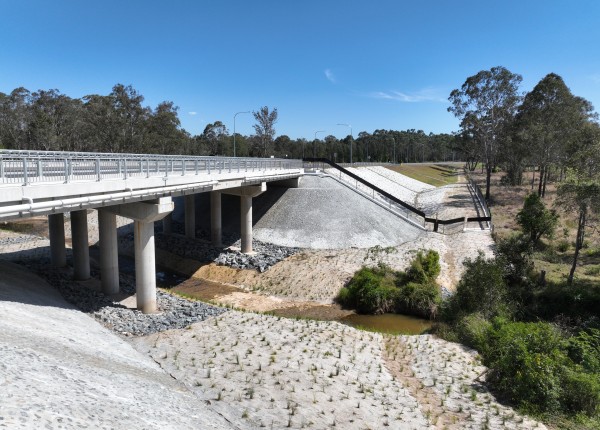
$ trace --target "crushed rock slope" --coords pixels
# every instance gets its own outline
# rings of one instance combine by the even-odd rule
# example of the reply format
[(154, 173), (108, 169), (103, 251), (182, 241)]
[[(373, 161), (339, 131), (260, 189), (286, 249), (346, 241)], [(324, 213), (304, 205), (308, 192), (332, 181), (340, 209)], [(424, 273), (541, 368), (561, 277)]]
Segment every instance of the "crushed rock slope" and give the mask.
[(415, 239), (422, 235), (423, 231), (330, 178), (322, 178), (314, 176), (306, 176), (302, 178), (300, 187), (287, 190), (257, 223), (254, 227), (254, 239), (285, 246), (319, 249), (368, 248), (376, 245), (385, 246), (395, 246)]

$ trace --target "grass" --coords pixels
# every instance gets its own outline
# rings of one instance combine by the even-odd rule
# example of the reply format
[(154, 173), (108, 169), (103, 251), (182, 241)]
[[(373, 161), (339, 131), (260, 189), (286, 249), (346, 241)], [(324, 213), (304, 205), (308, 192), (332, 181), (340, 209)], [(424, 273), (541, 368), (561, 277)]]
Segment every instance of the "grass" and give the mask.
[(388, 167), (389, 169), (414, 179), (437, 187), (440, 186), (456, 183), (460, 172), (460, 167), (454, 165), (441, 163), (437, 163), (433, 164), (421, 164), (417, 165), (407, 164), (403, 164), (399, 166)]

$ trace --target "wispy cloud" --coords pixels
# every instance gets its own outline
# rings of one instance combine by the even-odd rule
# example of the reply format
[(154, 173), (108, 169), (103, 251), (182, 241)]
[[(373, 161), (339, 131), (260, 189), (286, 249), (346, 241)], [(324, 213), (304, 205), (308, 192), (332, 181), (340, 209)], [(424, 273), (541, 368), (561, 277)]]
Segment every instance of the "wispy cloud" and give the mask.
[(187, 113), (191, 116), (193, 116), (197, 115), (197, 112), (193, 111), (191, 111)]
[(331, 70), (329, 69), (325, 69), (324, 72), (326, 78), (332, 83), (337, 83), (337, 80), (335, 76)]
[(446, 99), (440, 95), (440, 93), (432, 88), (426, 88), (416, 92), (408, 93), (397, 91), (381, 91), (370, 93), (371, 97), (375, 98), (393, 100), (410, 103), (425, 102), (433, 101), (434, 102), (446, 102)]

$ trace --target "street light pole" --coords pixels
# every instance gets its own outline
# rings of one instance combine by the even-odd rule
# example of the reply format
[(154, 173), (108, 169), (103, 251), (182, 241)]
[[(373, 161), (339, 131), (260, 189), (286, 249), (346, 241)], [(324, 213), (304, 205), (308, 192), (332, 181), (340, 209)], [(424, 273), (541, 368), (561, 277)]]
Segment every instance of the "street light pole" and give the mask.
[(238, 114), (245, 113), (250, 113), (250, 111), (241, 111), (243, 112), (238, 112), (234, 114), (234, 122), (233, 141), (233, 156), (236, 157), (236, 124), (236, 117)]
[(323, 133), (326, 131), (322, 130), (321, 130), (314, 132), (314, 136), (313, 149), (313, 158), (316, 158), (316, 144), (317, 136), (316, 138), (317, 133)]
[(353, 164), (352, 150), (353, 142), (352, 127), (350, 124), (340, 123), (336, 124), (338, 125), (345, 126), (350, 128), (351, 141), (350, 142), (350, 164)]

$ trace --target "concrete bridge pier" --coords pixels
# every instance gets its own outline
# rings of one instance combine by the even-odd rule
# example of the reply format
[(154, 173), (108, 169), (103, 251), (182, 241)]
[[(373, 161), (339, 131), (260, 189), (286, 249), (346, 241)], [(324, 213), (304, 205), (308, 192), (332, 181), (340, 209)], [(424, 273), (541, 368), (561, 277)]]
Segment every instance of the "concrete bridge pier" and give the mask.
[(52, 265), (56, 267), (66, 267), (66, 250), (65, 243), (64, 220), (64, 213), (59, 213), (57, 214), (52, 214), (48, 216), (50, 247), (51, 259)]
[(241, 210), (241, 253), (252, 253), (252, 198), (257, 196), (266, 191), (266, 182), (261, 182), (260, 185), (253, 185), (230, 189), (222, 192), (233, 195), (240, 196)]
[(134, 220), (134, 237), (137, 307), (144, 313), (153, 313), (157, 311), (156, 296), (156, 269), (154, 235), (154, 222), (162, 219), (173, 211), (173, 203), (171, 197), (164, 197), (154, 200), (107, 207), (105, 210)]
[(185, 195), (184, 200), (184, 205), (185, 227), (185, 236), (194, 240), (195, 236), (195, 217), (196, 213), (195, 210), (195, 197), (194, 193), (189, 195)]
[(100, 263), (100, 272), (102, 292), (107, 295), (113, 295), (119, 293), (119, 277), (117, 232), (116, 215), (104, 209), (98, 209), (99, 231)]
[(222, 230), (221, 197), (221, 193), (217, 191), (212, 191), (210, 194), (211, 216), (211, 241), (214, 247), (222, 247)]
[(74, 279), (80, 281), (90, 279), (90, 274), (89, 247), (88, 238), (87, 215), (87, 210), (71, 211), (72, 246), (73, 257)]

